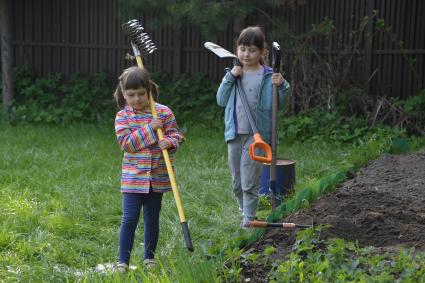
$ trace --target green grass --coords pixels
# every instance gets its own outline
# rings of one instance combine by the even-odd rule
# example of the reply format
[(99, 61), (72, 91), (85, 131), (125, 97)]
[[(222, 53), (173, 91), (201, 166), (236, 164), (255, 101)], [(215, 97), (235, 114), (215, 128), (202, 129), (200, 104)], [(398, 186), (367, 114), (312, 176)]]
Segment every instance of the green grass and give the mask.
[[(121, 213), (121, 197), (119, 191), (119, 181), (122, 155), (115, 140), (112, 122), (110, 125), (36, 126), (12, 126), (2, 123), (0, 130), (0, 277), (7, 282), (55, 282), (60, 281), (103, 282), (138, 281), (148, 278), (153, 282), (219, 282), (220, 259), (206, 260), (209, 249), (223, 246), (227, 241), (247, 233), (239, 229), (240, 216), (231, 191), (231, 180), (227, 165), (227, 151), (222, 129), (209, 129), (201, 126), (187, 127), (187, 141), (177, 153), (176, 174), (183, 205), (195, 248), (195, 253), (189, 253), (185, 248), (173, 195), (169, 192), (164, 198), (161, 216), (158, 257), (164, 266), (163, 270), (146, 274), (138, 264), (143, 256), (142, 235), (144, 225), (139, 225), (131, 262), (139, 269), (124, 276), (112, 273), (103, 275), (92, 271), (98, 263), (116, 262), (118, 247), (118, 235)], [(279, 156), (297, 160), (297, 191), (338, 169), (355, 163), (358, 158), (365, 159), (360, 147), (331, 145), (324, 143), (279, 144)], [(370, 159), (380, 152), (383, 143), (376, 142), (375, 150), (370, 153)], [(264, 210), (259, 213), (265, 216), (270, 211)], [(375, 141), (369, 139), (369, 147)]]

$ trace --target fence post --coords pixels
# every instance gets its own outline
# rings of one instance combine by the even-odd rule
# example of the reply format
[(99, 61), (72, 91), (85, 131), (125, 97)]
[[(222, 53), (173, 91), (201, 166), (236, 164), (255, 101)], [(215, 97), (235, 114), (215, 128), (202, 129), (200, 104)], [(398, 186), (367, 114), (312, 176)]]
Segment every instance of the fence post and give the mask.
[(0, 16), (1, 50), (2, 79), (3, 83), (2, 98), (2, 110), (4, 113), (7, 112), (14, 95), (13, 79), (12, 62), (12, 53), (13, 51), (11, 47), (11, 28), (10, 30), (11, 21), (11, 1), (7, 0), (0, 0)]
[(365, 37), (366, 41), (365, 48), (366, 48), (365, 53), (365, 68), (364, 81), (367, 92), (369, 96), (371, 91), (370, 85), (371, 86), (370, 82), (372, 73), (373, 45), (373, 36), (374, 20), (374, 16), (375, 0), (367, 0), (367, 11), (368, 21), (366, 29), (366, 33)]
[(175, 77), (181, 75), (182, 69), (182, 61), (183, 53), (181, 35), (182, 37), (182, 28), (181, 24), (178, 24), (173, 27), (173, 52), (172, 50), (173, 58), (173, 67), (172, 72)]

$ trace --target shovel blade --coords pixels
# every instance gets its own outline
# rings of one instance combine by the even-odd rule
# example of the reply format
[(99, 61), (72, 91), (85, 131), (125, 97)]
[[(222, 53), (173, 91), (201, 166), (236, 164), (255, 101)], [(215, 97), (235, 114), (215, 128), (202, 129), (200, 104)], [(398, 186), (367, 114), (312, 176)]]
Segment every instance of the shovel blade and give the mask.
[(216, 44), (211, 42), (205, 42), (204, 45), (204, 47), (211, 51), (219, 57), (222, 58), (237, 58), (237, 56), (227, 50)]

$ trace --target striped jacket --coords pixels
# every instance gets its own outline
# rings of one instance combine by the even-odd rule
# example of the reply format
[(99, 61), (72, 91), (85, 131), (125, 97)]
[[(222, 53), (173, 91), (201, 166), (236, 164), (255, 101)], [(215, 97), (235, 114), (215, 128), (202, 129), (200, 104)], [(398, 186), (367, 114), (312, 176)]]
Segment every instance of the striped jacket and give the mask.
[[(165, 163), (160, 149), (158, 145), (158, 138), (156, 133), (149, 124), (153, 117), (150, 110), (143, 112), (138, 111), (129, 106), (127, 106), (116, 114), (115, 125), (116, 136), (119, 144), (124, 153), (122, 165), (121, 186), (121, 192), (140, 193), (148, 193), (151, 185), (153, 191), (158, 192), (164, 192), (172, 190)], [(185, 139), (179, 132), (176, 120), (171, 110), (166, 106), (156, 103), (155, 107), (158, 114), (158, 118), (162, 121), (163, 125), (164, 138), (169, 140), (172, 144), (174, 148), (169, 149), (171, 164), (174, 160), (173, 153), (179, 147), (179, 143)]]

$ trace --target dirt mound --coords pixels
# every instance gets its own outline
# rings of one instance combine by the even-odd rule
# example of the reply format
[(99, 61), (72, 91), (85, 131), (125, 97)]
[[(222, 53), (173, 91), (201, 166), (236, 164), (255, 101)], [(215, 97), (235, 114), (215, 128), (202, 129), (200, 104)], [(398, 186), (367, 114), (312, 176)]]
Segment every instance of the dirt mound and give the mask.
[[(341, 238), (351, 241), (357, 241), (362, 246), (371, 246), (388, 251), (403, 247), (414, 247), (418, 250), (425, 251), (425, 152), (408, 155), (385, 155), (360, 170), (354, 178), (344, 183), (334, 191), (322, 197), (308, 208), (286, 217), (282, 222), (292, 222), (304, 224), (329, 224), (330, 228), (322, 230), (321, 238)], [(257, 252), (261, 253), (266, 246), (273, 246), (278, 250), (274, 257), (283, 259), (290, 250), (295, 238), (293, 232), (285, 232), (279, 229), (274, 229), (266, 232), (252, 247)]]

